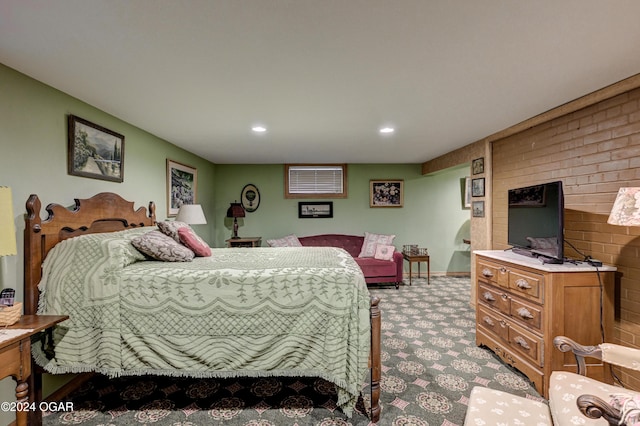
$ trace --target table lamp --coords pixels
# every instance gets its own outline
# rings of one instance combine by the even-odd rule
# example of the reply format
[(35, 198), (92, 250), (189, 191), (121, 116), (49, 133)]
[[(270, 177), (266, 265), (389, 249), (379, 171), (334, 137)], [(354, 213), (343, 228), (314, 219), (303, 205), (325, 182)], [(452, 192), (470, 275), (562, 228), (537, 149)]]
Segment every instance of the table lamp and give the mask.
[(183, 204), (180, 208), (175, 220), (186, 223), (192, 225), (207, 224), (206, 218), (203, 212), (202, 208), (200, 204)]
[(610, 224), (624, 226), (640, 226), (640, 187), (627, 187), (625, 188), (620, 188), (607, 221)]
[(242, 205), (236, 201), (237, 202), (231, 203), (231, 204), (227, 211), (227, 218), (234, 218), (233, 230), (233, 234), (232, 239), (237, 239), (239, 238), (237, 234), (238, 230), (238, 226), (237, 217), (245, 217), (245, 211)]

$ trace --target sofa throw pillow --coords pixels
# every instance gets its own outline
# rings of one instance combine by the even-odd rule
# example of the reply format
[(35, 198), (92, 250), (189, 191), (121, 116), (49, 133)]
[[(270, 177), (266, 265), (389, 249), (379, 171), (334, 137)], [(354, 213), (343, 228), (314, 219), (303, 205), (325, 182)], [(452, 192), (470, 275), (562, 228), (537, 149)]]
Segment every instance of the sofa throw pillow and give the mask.
[(156, 260), (171, 262), (179, 262), (192, 261), (195, 255), (193, 251), (174, 240), (170, 237), (157, 230), (155, 230), (132, 239), (132, 245), (142, 253)]
[(185, 227), (191, 227), (187, 223), (179, 221), (162, 221), (157, 223), (158, 227), (162, 233), (172, 238), (177, 242), (180, 243), (180, 239), (178, 233), (178, 229)]
[(395, 235), (376, 234), (365, 232), (365, 236), (361, 251), (358, 257), (374, 257), (377, 244), (387, 245), (392, 245)]
[(385, 260), (389, 261), (393, 259), (393, 255), (395, 251), (395, 247), (393, 245), (377, 244), (374, 256), (375, 259), (384, 260)]
[(302, 245), (299, 240), (297, 236), (293, 234), (285, 236), (279, 239), (271, 239), (267, 240), (267, 244), (271, 247), (301, 247)]
[(212, 255), (211, 249), (207, 243), (199, 236), (195, 232), (191, 227), (181, 227), (178, 231), (180, 242), (188, 248), (193, 251), (196, 256), (201, 257), (208, 257)]

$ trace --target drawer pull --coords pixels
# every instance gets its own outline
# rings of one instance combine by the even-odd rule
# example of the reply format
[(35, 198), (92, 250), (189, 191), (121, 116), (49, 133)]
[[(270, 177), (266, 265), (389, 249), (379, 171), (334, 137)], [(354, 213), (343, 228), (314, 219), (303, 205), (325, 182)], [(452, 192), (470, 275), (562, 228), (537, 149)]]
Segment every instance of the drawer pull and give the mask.
[(515, 342), (523, 348), (527, 350), (531, 349), (525, 339), (520, 336), (516, 336), (514, 339)]
[(483, 296), (486, 301), (490, 301), (491, 302), (495, 301), (495, 299), (491, 293), (487, 291), (487, 292), (484, 293)]
[(522, 307), (521, 308), (517, 310), (518, 315), (523, 318), (526, 319), (533, 319), (534, 317), (526, 308)]
[(492, 327), (496, 325), (495, 324), (488, 316), (485, 316), (483, 319), (485, 323)]
[(487, 278), (493, 277), (493, 274), (491, 270), (487, 268), (486, 268), (482, 270), (482, 275), (485, 277), (489, 277)]
[(523, 279), (519, 279), (516, 281), (516, 285), (518, 288), (526, 290), (527, 289), (531, 289), (532, 287), (528, 282), (527, 280)]

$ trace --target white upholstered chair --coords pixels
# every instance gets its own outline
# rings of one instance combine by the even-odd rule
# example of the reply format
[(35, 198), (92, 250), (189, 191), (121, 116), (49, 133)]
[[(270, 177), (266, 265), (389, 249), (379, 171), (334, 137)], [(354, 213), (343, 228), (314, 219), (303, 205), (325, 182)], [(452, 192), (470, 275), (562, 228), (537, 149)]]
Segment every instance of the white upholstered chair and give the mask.
[(571, 425), (615, 425), (640, 426), (640, 393), (617, 386), (609, 385), (587, 377), (585, 357), (596, 358), (610, 364), (640, 371), (640, 350), (613, 344), (606, 343), (595, 346), (583, 346), (564, 336), (554, 338), (554, 345), (563, 352), (571, 351), (575, 355), (578, 367), (578, 373), (555, 371), (551, 375), (549, 389), (549, 406), (541, 402), (482, 387), (476, 387), (472, 390), (464, 426), (479, 425), (529, 425), (533, 426), (554, 425), (558, 426)]

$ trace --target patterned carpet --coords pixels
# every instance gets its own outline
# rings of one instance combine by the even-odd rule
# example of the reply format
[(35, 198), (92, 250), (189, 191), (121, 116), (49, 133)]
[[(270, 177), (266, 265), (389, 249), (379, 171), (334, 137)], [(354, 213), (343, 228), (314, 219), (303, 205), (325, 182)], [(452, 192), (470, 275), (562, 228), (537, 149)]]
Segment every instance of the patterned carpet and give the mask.
[[(501, 363), (492, 352), (475, 346), (475, 313), (469, 305), (470, 278), (432, 277), (430, 286), (425, 279), (413, 279), (413, 286), (371, 288), (371, 293), (382, 298), (382, 370), (381, 393), (382, 414), (379, 425), (408, 426), (445, 426), (462, 425), (471, 388), (480, 385), (539, 400), (543, 400), (524, 376)], [(337, 407), (333, 385), (321, 379), (288, 378), (248, 379), (244, 378), (223, 380), (152, 377), (123, 378), (111, 380), (97, 375), (69, 397), (75, 410), (68, 412), (45, 413), (43, 425), (89, 425), (98, 426), (147, 424), (181, 426), (224, 425), (260, 426), (300, 425), (336, 426), (341, 425), (369, 425), (370, 421), (364, 413), (369, 400), (368, 389), (365, 383), (357, 412), (349, 420)]]

